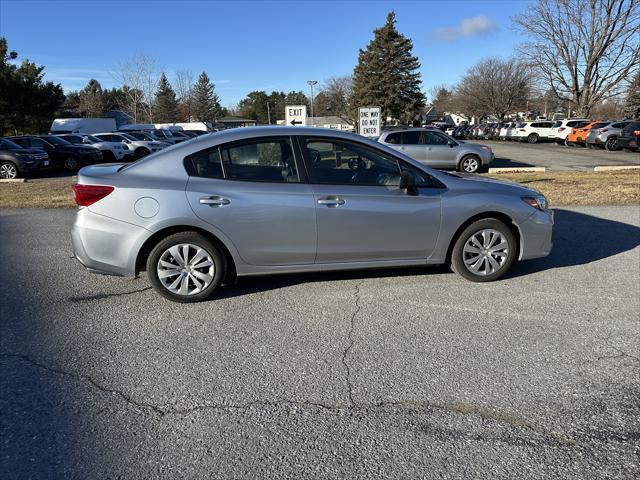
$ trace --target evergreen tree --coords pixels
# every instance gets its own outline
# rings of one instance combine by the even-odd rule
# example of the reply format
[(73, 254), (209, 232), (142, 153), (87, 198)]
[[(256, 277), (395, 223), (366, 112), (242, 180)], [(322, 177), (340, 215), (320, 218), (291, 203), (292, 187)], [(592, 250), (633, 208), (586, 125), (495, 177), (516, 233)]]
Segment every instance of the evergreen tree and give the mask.
[(386, 24), (382, 27), (374, 30), (374, 37), (365, 50), (360, 49), (358, 63), (354, 69), (353, 80), (353, 108), (364, 106), (381, 106), (383, 122), (388, 117), (405, 121), (412, 120), (424, 103), (424, 96), (421, 90), (421, 76), (418, 71), (420, 64), (417, 58), (412, 55), (412, 41), (399, 33), (395, 26), (395, 12), (388, 13)]
[(163, 71), (161, 75), (156, 93), (155, 102), (155, 111), (154, 120), (160, 123), (167, 122), (175, 122), (177, 117), (177, 112), (178, 104), (175, 93)]
[(78, 106), (79, 110), (84, 117), (93, 118), (100, 118), (104, 113), (104, 108), (103, 91), (100, 83), (96, 79), (91, 79), (82, 91), (79, 92), (79, 102)]
[(215, 86), (210, 80), (206, 73), (202, 71), (193, 89), (192, 106), (192, 115), (196, 121), (215, 123), (216, 119), (220, 116), (222, 111), (218, 95), (215, 92)]
[(640, 118), (640, 70), (638, 70), (628, 90), (625, 107), (625, 117), (630, 118), (636, 119)]

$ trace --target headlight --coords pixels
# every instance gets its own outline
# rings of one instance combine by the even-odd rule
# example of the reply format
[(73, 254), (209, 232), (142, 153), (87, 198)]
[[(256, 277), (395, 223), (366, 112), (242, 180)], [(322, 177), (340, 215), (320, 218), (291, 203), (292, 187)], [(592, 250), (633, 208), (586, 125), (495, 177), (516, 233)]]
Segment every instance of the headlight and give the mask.
[(521, 197), (524, 202), (528, 204), (532, 207), (537, 209), (541, 211), (546, 211), (549, 206), (548, 200), (544, 196), (540, 195), (539, 196), (529, 197)]

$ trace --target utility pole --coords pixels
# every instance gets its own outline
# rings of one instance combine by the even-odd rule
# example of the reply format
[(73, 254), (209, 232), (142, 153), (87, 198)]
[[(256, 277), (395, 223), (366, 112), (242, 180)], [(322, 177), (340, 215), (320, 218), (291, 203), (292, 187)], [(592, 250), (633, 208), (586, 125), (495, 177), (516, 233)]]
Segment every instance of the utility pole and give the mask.
[(270, 112), (269, 103), (271, 102), (267, 101), (266, 103), (267, 107), (268, 119), (268, 124), (271, 125)]
[(316, 124), (315, 123), (314, 114), (314, 99), (313, 86), (317, 84), (318, 82), (314, 80), (310, 80), (306, 82), (309, 84), (311, 91), (311, 107), (312, 125)]

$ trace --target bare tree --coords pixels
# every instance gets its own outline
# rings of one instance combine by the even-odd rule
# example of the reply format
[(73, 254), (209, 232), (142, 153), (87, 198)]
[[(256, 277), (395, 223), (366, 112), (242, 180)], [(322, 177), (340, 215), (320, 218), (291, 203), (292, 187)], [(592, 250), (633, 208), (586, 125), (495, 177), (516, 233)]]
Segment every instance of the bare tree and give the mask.
[(175, 75), (174, 85), (177, 96), (183, 111), (183, 117), (186, 122), (190, 121), (192, 113), (191, 111), (192, 107), (193, 95), (194, 75), (192, 71), (188, 70), (178, 70)]
[(115, 78), (123, 87), (127, 100), (129, 110), (133, 117), (134, 123), (140, 121), (142, 117), (151, 122), (153, 121), (153, 104), (161, 70), (153, 57), (143, 53), (138, 53), (129, 59), (119, 63), (116, 70), (113, 74)]
[(550, 88), (559, 99), (571, 100), (578, 115), (587, 117), (594, 105), (622, 92), (637, 70), (640, 63), (640, 2), (636, 0), (538, 0), (527, 12), (514, 18), (517, 28), (531, 39), (520, 48), (521, 54), (534, 69), (544, 89)]
[(356, 121), (353, 113), (351, 103), (353, 83), (350, 75), (338, 77), (331, 77), (326, 80), (321, 92), (326, 98), (327, 103), (329, 104), (333, 113), (352, 124)]
[(445, 85), (443, 84), (431, 87), (428, 92), (428, 97), (432, 106), (436, 109), (438, 113), (443, 114), (446, 112), (452, 112), (456, 110), (457, 103), (455, 95), (453, 90)]
[(528, 95), (529, 74), (527, 68), (514, 59), (508, 60), (503, 60), (496, 58), (489, 58), (477, 64), (469, 69), (456, 89), (455, 93), (458, 106), (462, 112), (475, 117), (483, 117), (492, 113), (500, 119), (516, 110), (526, 106)]

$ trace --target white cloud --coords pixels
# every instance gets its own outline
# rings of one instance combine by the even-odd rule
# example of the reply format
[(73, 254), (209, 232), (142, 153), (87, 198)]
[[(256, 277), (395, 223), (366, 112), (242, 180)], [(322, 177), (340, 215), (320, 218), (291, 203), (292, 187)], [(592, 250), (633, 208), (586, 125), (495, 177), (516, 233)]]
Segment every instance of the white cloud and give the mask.
[(444, 42), (451, 42), (462, 38), (466, 38), (486, 34), (495, 30), (497, 25), (485, 15), (481, 15), (471, 18), (463, 19), (459, 25), (438, 29), (432, 33), (432, 37), (436, 40)]

